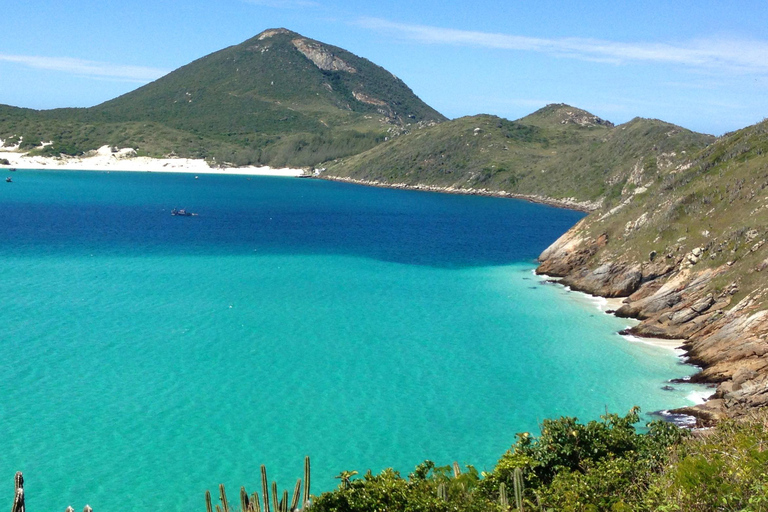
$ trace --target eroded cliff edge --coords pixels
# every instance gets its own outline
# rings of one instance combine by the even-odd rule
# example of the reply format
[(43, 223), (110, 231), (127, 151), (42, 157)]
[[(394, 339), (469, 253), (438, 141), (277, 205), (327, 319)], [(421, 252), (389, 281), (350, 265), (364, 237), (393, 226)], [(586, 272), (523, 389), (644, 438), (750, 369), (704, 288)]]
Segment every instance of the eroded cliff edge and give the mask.
[(630, 331), (637, 336), (681, 339), (691, 362), (704, 368), (691, 381), (716, 384), (716, 393), (705, 404), (683, 410), (706, 420), (740, 416), (768, 404), (768, 250), (765, 243), (768, 236), (768, 123), (764, 122), (723, 137), (687, 163), (654, 180), (640, 193), (631, 194), (613, 207), (591, 213), (542, 253), (537, 273), (560, 277), (562, 284), (598, 296), (626, 298), (616, 314), (642, 321)]

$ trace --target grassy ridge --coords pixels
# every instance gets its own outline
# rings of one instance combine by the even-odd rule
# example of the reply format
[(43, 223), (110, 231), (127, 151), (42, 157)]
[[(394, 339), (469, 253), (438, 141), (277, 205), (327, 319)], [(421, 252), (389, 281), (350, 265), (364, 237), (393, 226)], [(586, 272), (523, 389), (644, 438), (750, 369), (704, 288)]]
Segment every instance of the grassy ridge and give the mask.
[(483, 188), (523, 194), (537, 194), (552, 197), (596, 201), (603, 199), (610, 203), (618, 198), (635, 170), (653, 175), (680, 163), (715, 139), (657, 120), (637, 119), (616, 127), (582, 110), (564, 105), (551, 105), (517, 121), (512, 121), (488, 115), (465, 117), (404, 135), (361, 154), (346, 158), (328, 166), (328, 174), (365, 180), (462, 188)]

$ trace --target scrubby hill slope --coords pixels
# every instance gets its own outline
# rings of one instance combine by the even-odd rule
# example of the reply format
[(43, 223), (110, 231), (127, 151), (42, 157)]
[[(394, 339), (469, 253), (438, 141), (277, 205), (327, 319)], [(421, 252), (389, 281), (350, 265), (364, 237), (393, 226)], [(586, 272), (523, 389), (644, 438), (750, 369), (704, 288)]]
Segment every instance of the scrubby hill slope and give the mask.
[(618, 127), (585, 111), (566, 105), (559, 104), (548, 106), (520, 120), (512, 121), (488, 115), (466, 117), (423, 129), (417, 129), (361, 154), (340, 160), (328, 166), (326, 175), (380, 183), (449, 188), (467, 191), (505, 192), (527, 196), (535, 196), (578, 203), (589, 209), (618, 200), (626, 187), (633, 188), (644, 180), (650, 180), (688, 159), (691, 152), (696, 152), (715, 139), (661, 121), (638, 118)]

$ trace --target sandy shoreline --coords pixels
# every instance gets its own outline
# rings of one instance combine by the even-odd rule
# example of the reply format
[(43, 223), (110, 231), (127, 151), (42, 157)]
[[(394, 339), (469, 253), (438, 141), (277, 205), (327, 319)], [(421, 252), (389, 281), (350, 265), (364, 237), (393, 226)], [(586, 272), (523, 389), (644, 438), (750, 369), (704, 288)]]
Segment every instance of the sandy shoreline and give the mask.
[(15, 149), (0, 146), (0, 160), (5, 159), (9, 161), (9, 165), (0, 165), (0, 170), (7, 171), (12, 169), (58, 170), (137, 172), (165, 172), (199, 174), (296, 177), (306, 174), (304, 170), (291, 168), (272, 168), (267, 166), (231, 167), (211, 167), (205, 160), (184, 158), (163, 158), (137, 157), (132, 149), (113, 151), (106, 145), (88, 155), (80, 157), (64, 157), (60, 158), (33, 156)]
[[(685, 356), (685, 351), (681, 348), (686, 340), (682, 339), (671, 339), (643, 337), (632, 335), (622, 334), (621, 336), (629, 342), (636, 343), (642, 343), (662, 348), (676, 352), (678, 356)], [(572, 290), (568, 287), (563, 285), (567, 289), (593, 301), (600, 311), (607, 314), (612, 314), (624, 304), (625, 298), (609, 298), (591, 295), (583, 292)], [(559, 282), (562, 278), (548, 276), (544, 274), (537, 274), (533, 274), (546, 281), (553, 282)], [(638, 320), (627, 318), (626, 320), (634, 325), (640, 322)]]
[[(686, 340), (682, 339), (669, 339), (646, 337), (642, 337), (630, 334), (619, 334), (627, 343), (637, 343), (649, 345), (671, 351), (683, 362), (685, 362), (687, 353), (683, 346)], [(583, 292), (572, 290), (568, 287), (564, 285), (562, 286), (570, 292), (574, 292), (593, 303), (602, 313), (614, 315), (612, 314), (623, 305), (625, 298), (607, 298), (588, 294)], [(697, 406), (703, 403), (714, 394), (714, 390), (708, 388), (692, 391), (686, 398)], [(558, 283), (562, 278), (552, 277), (543, 274), (536, 274), (534, 270), (533, 274), (544, 281)], [(635, 325), (641, 321), (635, 319), (625, 318), (625, 320)], [(687, 421), (691, 422), (692, 427), (695, 423), (695, 418), (686, 414), (690, 418)]]

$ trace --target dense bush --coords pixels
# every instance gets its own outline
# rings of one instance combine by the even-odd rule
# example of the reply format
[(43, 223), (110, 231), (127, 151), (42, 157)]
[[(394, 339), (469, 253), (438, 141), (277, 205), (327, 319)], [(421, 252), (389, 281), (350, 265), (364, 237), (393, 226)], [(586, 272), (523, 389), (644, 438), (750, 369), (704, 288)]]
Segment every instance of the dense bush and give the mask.
[[(522, 476), (522, 492), (519, 497), (523, 505), (534, 509), (582, 511), (597, 510), (635, 510), (644, 506), (649, 487), (660, 485), (655, 479), (665, 467), (674, 451), (688, 436), (688, 432), (668, 423), (654, 422), (648, 425), (646, 433), (638, 433), (634, 425), (639, 421), (638, 409), (634, 408), (625, 416), (607, 414), (599, 420), (583, 424), (570, 417), (543, 421), (538, 438), (527, 433), (518, 434), (516, 443), (501, 458), (492, 473), (480, 475), (471, 465), (463, 473), (455, 466), (436, 467), (431, 461), (423, 462), (406, 480), (390, 468), (375, 477), (369, 472), (364, 478), (341, 484), (338, 490), (320, 495), (312, 509), (323, 511), (346, 511), (383, 510), (394, 511), (503, 510), (503, 495), (508, 493), (508, 503), (514, 503), (515, 473)], [(656, 491), (656, 495), (663, 500), (664, 493)]]

